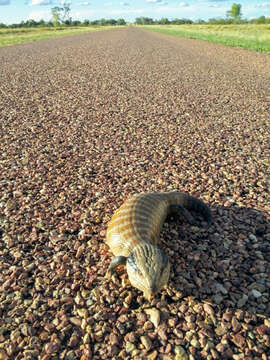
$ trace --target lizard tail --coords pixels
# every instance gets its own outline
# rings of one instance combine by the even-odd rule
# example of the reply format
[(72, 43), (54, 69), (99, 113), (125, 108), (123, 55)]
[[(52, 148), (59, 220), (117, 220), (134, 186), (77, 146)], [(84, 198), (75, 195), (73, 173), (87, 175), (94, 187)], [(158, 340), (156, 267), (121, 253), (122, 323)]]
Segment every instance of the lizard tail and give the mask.
[(211, 224), (213, 220), (211, 212), (209, 207), (201, 200), (190, 195), (185, 193), (175, 192), (170, 192), (165, 194), (169, 203), (169, 205), (179, 205), (185, 208), (185, 209), (194, 211), (200, 213), (209, 224)]

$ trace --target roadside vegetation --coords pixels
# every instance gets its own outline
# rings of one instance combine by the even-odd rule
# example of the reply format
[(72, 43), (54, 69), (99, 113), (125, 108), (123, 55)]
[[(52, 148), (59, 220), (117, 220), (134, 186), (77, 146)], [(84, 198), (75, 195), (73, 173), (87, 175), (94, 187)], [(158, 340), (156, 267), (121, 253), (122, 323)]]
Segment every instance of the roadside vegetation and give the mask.
[(152, 25), (142, 26), (143, 28), (175, 36), (203, 40), (215, 43), (224, 44), (224, 45), (238, 47), (268, 53), (270, 53), (270, 25), (263, 25), (247, 24), (237, 25), (233, 24), (229, 25), (222, 25), (206, 24), (202, 25), (198, 24), (192, 24), (188, 25)]
[(24, 27), (12, 28), (8, 27), (4, 28), (0, 28), (0, 47), (11, 45), (19, 44), (25, 42), (30, 42), (38, 40), (58, 37), (82, 33), (98, 31), (103, 30), (107, 30), (118, 27), (117, 25), (97, 26), (91, 25), (93, 26), (69, 26), (47, 27)]
[(226, 18), (210, 19), (208, 21), (200, 20), (194, 22), (189, 19), (176, 19), (170, 20), (166, 18), (163, 18), (157, 21), (150, 18), (141, 17), (136, 19), (136, 25), (140, 25), (147, 29), (181, 37), (197, 39), (223, 44), (229, 46), (239, 47), (262, 52), (270, 53), (270, 19), (263, 16), (256, 19), (247, 20), (242, 18), (241, 4), (233, 3), (230, 10), (226, 11)]

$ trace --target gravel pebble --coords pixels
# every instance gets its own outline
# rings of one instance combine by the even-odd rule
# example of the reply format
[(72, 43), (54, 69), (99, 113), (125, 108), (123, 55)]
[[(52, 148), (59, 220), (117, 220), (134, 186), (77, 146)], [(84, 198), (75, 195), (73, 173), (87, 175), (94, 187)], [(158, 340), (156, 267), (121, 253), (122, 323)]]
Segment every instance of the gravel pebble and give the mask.
[(141, 342), (147, 351), (149, 351), (152, 347), (152, 343), (148, 336), (144, 335), (146, 336), (141, 336), (140, 341), (141, 339)]
[(149, 315), (150, 316), (150, 320), (154, 325), (155, 327), (159, 327), (158, 326), (160, 322), (160, 311), (157, 309), (153, 308), (151, 309), (145, 309), (145, 313)]
[(213, 307), (212, 309), (211, 305), (207, 304), (203, 304), (205, 305), (203, 306), (206, 313), (211, 314), (209, 315), (214, 315), (214, 312), (215, 314)]
[(262, 295), (258, 290), (254, 289), (251, 290), (251, 295), (252, 295), (256, 298), (260, 298)]

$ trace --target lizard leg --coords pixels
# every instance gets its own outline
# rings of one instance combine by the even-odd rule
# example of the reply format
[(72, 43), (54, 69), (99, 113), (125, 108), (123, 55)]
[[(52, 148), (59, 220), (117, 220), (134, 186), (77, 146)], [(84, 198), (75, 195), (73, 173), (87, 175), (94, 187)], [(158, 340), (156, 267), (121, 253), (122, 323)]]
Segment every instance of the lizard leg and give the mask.
[(189, 224), (194, 225), (196, 225), (196, 222), (194, 218), (188, 210), (181, 205), (175, 205), (173, 204), (169, 206), (169, 213), (173, 215), (177, 214), (178, 215), (184, 215), (184, 216), (189, 223)]
[(123, 256), (117, 256), (113, 258), (110, 264), (106, 274), (106, 278), (109, 278), (112, 274), (117, 266), (121, 265), (125, 265), (127, 260), (127, 258)]

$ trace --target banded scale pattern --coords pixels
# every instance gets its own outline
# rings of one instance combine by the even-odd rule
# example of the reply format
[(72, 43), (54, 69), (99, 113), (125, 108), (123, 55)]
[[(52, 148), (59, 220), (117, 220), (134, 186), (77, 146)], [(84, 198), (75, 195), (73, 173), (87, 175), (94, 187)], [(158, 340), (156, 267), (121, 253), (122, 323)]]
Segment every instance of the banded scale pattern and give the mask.
[(200, 212), (208, 222), (212, 221), (211, 212), (207, 205), (200, 200), (184, 193), (174, 192), (167, 192), (165, 193), (144, 193), (135, 195), (126, 201), (114, 214), (108, 225), (106, 241), (115, 256), (112, 261), (108, 270), (109, 275), (116, 266), (126, 264), (128, 275), (132, 285), (143, 291), (145, 297), (149, 299), (168, 283), (170, 265), (166, 254), (158, 247), (160, 240), (159, 235), (164, 222), (167, 216), (176, 210), (183, 213), (191, 223), (194, 220), (187, 210), (194, 210)]
[(153, 193), (154, 194), (142, 194), (136, 195), (126, 201), (114, 214), (108, 226), (107, 235), (107, 243), (115, 256), (124, 256), (128, 257), (135, 246), (142, 241), (148, 241), (154, 245), (158, 245), (158, 235), (166, 217), (168, 204), (164, 200), (162, 195)]

